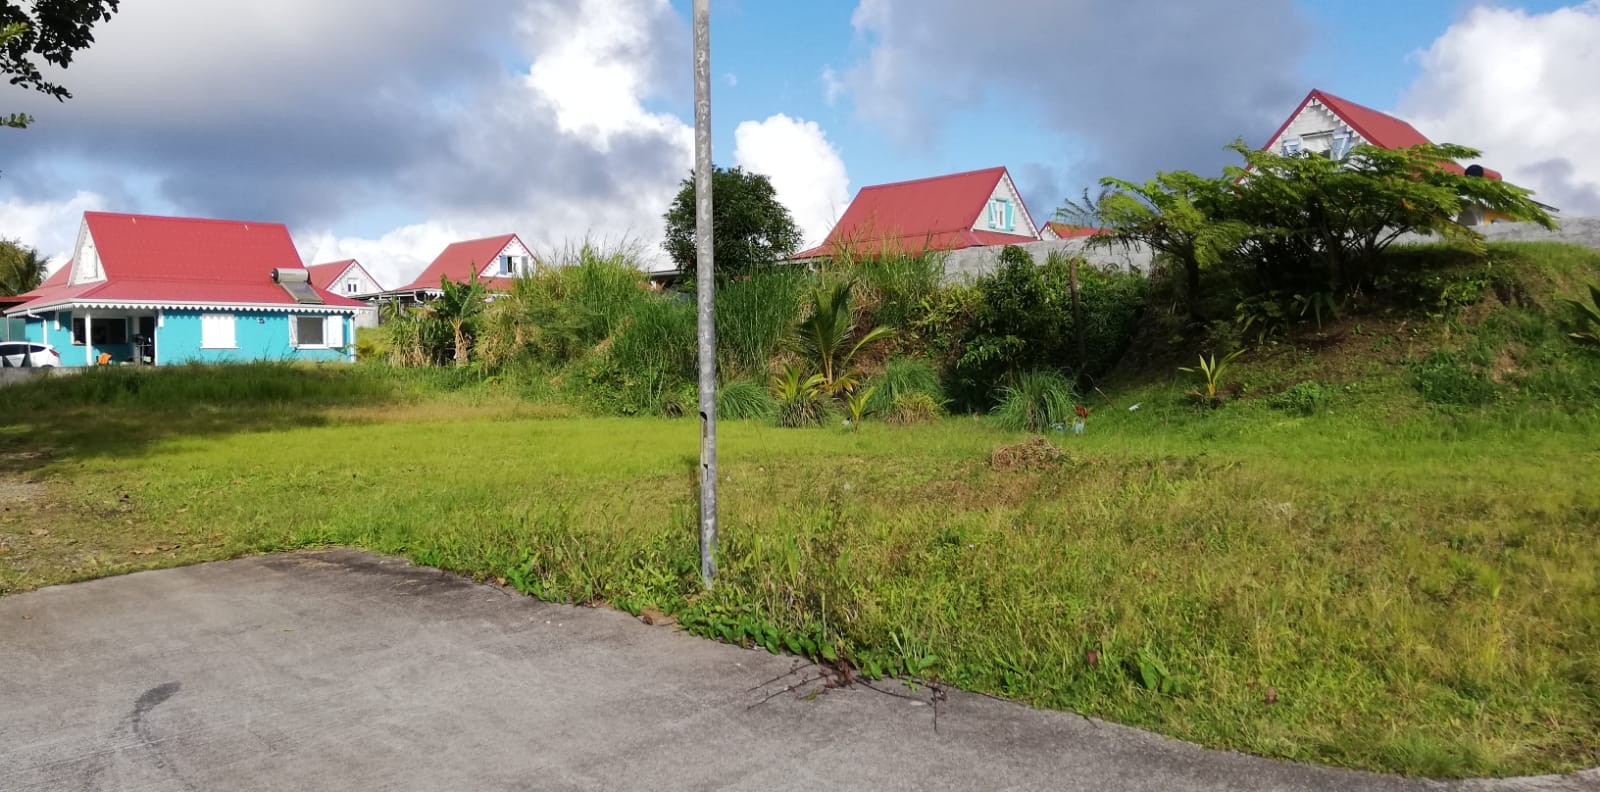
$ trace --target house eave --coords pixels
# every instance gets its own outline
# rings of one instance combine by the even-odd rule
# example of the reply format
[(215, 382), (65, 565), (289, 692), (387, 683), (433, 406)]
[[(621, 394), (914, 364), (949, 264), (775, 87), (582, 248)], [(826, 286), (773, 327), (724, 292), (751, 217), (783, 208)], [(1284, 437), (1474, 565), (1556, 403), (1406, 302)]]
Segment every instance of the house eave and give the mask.
[(80, 299), (69, 298), (42, 304), (27, 303), (5, 311), (4, 316), (31, 315), (46, 311), (57, 311), (65, 309), (142, 310), (220, 310), (242, 312), (332, 313), (353, 313), (364, 310), (365, 306), (339, 306), (312, 304), (193, 302), (185, 301), (147, 301)]

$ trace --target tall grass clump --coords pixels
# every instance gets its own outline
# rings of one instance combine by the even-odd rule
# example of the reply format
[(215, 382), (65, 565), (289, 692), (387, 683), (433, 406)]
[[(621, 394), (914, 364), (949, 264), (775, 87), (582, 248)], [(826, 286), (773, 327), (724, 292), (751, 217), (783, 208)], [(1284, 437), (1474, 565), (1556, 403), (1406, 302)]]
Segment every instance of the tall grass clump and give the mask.
[(930, 363), (919, 358), (898, 357), (888, 360), (882, 373), (868, 382), (875, 390), (869, 406), (876, 415), (890, 416), (896, 404), (914, 395), (925, 395), (935, 404), (943, 404), (943, 392), (938, 373)]
[(760, 376), (766, 373), (769, 362), (778, 354), (797, 321), (804, 298), (814, 280), (811, 274), (798, 267), (761, 269), (748, 277), (719, 284), (716, 291), (716, 327), (720, 367), (731, 376)]
[(1039, 369), (1019, 375), (1013, 384), (1006, 386), (1001, 390), (1000, 401), (993, 411), (996, 422), (1001, 428), (1012, 431), (1044, 432), (1059, 424), (1068, 423), (1077, 403), (1077, 394), (1072, 381), (1058, 371)]
[(626, 415), (649, 414), (675, 416), (684, 414), (686, 405), (694, 403), (683, 394), (692, 387), (696, 363), (696, 316), (693, 304), (672, 296), (651, 296), (637, 303), (621, 329), (595, 352), (589, 368), (587, 398), (604, 411)]
[(896, 253), (877, 256), (846, 259), (842, 264), (858, 283), (859, 307), (879, 325), (900, 329), (909, 329), (922, 314), (924, 304), (939, 291), (944, 274), (945, 256), (939, 252), (914, 255)]
[(758, 383), (745, 381), (726, 384), (717, 393), (717, 405), (718, 417), (730, 420), (747, 420), (766, 419), (773, 416), (777, 408), (773, 395)]

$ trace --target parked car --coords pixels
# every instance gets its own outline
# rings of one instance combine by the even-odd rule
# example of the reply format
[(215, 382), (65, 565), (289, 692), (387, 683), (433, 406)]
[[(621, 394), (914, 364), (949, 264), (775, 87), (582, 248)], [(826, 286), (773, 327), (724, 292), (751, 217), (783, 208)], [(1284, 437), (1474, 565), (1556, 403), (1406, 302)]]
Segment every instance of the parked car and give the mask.
[(0, 367), (30, 367), (49, 368), (58, 367), (62, 364), (60, 356), (54, 348), (48, 345), (28, 342), (0, 342)]

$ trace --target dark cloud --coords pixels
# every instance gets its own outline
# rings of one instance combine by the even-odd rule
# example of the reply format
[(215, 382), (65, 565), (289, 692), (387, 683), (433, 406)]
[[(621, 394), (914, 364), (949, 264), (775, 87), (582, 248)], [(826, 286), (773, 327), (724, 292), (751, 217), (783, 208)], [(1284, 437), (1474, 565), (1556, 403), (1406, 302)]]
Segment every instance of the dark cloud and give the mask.
[(871, 42), (870, 54), (846, 74), (845, 81), (859, 115), (883, 125), (904, 140), (926, 143), (935, 141), (950, 110), (983, 102), (1007, 110), (994, 118), (994, 134), (1003, 141), (1008, 124), (1034, 116), (1087, 150), (1087, 158), (1063, 167), (1060, 187), (1076, 194), (1106, 174), (1139, 179), (1161, 170), (1186, 169), (1213, 173), (1230, 159), (1224, 147), (1238, 136), (1253, 141), (1270, 133), (1307, 89), (1295, 75), (1310, 32), (1292, 0), (1200, 0), (1174, 3), (1149, 0), (992, 0), (977, 8), (963, 0), (863, 0), (855, 15), (856, 28)]
[[(594, 39), (594, 67), (623, 62), (636, 78), (628, 85), (647, 95), (673, 96), (677, 89), (666, 68), (687, 63), (678, 19), (663, 0), (494, 0), (444, 4), (431, 0), (282, 0), (275, 4), (189, 0), (139, 0), (100, 30), (99, 42), (64, 76), (77, 97), (66, 105), (18, 96), (16, 100), (40, 120), (36, 128), (9, 136), (0, 154), (1, 188), (34, 201), (58, 200), (84, 189), (123, 200), (155, 189), (157, 201), (191, 214), (283, 220), (298, 226), (329, 228), (367, 205), (399, 206), (427, 218), (477, 212), (522, 216), (559, 198), (569, 202), (605, 201), (627, 192), (630, 180), (657, 168), (677, 180), (680, 146), (659, 128), (614, 131), (609, 154), (584, 132), (562, 128), (556, 108), (529, 87), (526, 70), (544, 51), (586, 34)], [(638, 29), (613, 43), (613, 28), (585, 31), (581, 25), (600, 5), (631, 19)]]

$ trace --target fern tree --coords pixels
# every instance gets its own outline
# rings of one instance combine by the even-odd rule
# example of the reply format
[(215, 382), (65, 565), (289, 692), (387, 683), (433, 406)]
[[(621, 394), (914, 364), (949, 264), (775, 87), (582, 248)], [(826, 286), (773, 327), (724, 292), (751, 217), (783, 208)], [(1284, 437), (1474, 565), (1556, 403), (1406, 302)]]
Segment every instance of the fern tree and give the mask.
[(1107, 232), (1094, 238), (1091, 245), (1140, 244), (1164, 256), (1183, 269), (1186, 288), (1186, 298), (1191, 318), (1199, 322), (1204, 319), (1201, 297), (1203, 270), (1214, 268), (1228, 261), (1252, 229), (1247, 223), (1229, 217), (1230, 183), (1228, 179), (1202, 177), (1182, 171), (1162, 174), (1143, 184), (1107, 178), (1095, 212)]

